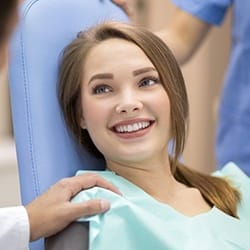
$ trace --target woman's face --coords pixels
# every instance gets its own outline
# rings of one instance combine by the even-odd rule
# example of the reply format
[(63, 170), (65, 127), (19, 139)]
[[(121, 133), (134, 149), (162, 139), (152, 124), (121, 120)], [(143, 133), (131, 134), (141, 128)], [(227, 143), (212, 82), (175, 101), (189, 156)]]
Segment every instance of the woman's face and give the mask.
[(81, 127), (87, 129), (95, 145), (104, 156), (107, 162), (117, 162), (124, 163), (133, 162), (137, 163), (160, 157), (166, 156), (167, 145), (170, 138), (170, 106), (168, 96), (160, 82), (158, 73), (154, 66), (141, 49), (132, 43), (121, 39), (110, 39), (103, 42), (92, 49), (87, 56), (83, 70), (82, 88), (81, 93), (82, 100), (81, 102), (82, 108)]

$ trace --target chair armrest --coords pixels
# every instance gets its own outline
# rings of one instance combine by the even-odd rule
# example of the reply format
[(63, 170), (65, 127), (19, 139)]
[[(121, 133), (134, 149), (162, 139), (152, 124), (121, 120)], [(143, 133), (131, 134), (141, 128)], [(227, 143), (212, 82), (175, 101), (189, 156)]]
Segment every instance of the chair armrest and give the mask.
[(89, 240), (89, 223), (87, 222), (74, 222), (62, 231), (52, 236), (45, 239), (45, 250), (67, 250), (71, 249), (78, 250), (88, 250)]

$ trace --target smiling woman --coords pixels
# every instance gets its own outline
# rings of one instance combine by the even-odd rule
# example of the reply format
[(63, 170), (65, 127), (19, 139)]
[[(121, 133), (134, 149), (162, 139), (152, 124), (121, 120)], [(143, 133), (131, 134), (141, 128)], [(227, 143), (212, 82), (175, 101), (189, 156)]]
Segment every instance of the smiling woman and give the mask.
[[(114, 159), (125, 162), (132, 161), (138, 161), (145, 167), (160, 156), (154, 153), (159, 152), (166, 147), (170, 136), (170, 110), (168, 97), (165, 90), (160, 82), (158, 74), (151, 62), (139, 47), (130, 42), (119, 39), (109, 39), (94, 47), (88, 54), (86, 60), (88, 63), (84, 64), (81, 88), (82, 97), (81, 100), (82, 111), (81, 118), (81, 126), (88, 131), (92, 140), (98, 149), (104, 156), (109, 168), (114, 170), (113, 165)], [(164, 153), (164, 162), (168, 162), (166, 153)], [(112, 51), (108, 50), (112, 46)]]
[[(250, 198), (244, 196), (247, 189), (249, 191), (249, 179), (235, 167), (229, 167), (216, 175), (237, 175), (238, 180), (229, 183), (226, 179), (202, 174), (194, 171), (180, 163), (178, 159), (184, 148), (188, 117), (188, 103), (184, 80), (180, 69), (172, 53), (162, 41), (150, 32), (141, 28), (119, 23), (105, 23), (79, 34), (77, 38), (65, 48), (60, 71), (59, 84), (59, 98), (66, 122), (78, 141), (95, 156), (105, 158), (106, 170), (97, 172), (118, 186), (123, 193), (123, 198), (98, 188), (82, 192), (74, 198), (73, 203), (94, 197), (104, 197), (112, 201), (112, 209), (106, 215), (79, 219), (83, 221), (90, 221), (90, 249), (120, 249), (121, 241), (124, 249), (184, 249), (198, 249), (199, 242), (206, 244), (207, 249), (236, 249), (240, 246), (244, 248), (249, 244), (249, 234), (242, 235), (245, 226), (243, 222), (250, 208), (239, 202), (241, 195), (243, 200)], [(169, 140), (173, 140), (173, 156), (166, 153)], [(189, 241), (193, 230), (198, 240)], [(115, 243), (110, 237), (110, 229), (113, 236)], [(235, 227), (241, 234), (234, 233)], [(238, 189), (234, 188), (232, 183), (237, 184)], [(220, 234), (220, 239), (212, 236)], [(203, 227), (208, 223), (208, 228)], [(226, 224), (228, 229), (223, 228)], [(225, 235), (221, 235), (225, 231)]]

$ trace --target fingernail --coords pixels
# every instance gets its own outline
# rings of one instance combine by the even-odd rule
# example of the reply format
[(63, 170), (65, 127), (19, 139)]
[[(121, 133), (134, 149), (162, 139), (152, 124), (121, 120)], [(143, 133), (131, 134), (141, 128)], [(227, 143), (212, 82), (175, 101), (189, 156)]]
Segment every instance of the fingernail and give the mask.
[(110, 208), (110, 203), (106, 200), (101, 200), (101, 209), (104, 211)]
[(122, 192), (118, 189), (116, 190), (118, 190), (118, 194), (122, 196), (123, 196)]

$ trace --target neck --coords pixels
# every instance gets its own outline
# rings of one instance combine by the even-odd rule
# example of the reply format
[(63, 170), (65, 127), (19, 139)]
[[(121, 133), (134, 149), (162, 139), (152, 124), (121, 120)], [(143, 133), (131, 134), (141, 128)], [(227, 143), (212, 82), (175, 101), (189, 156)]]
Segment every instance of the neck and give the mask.
[(164, 202), (171, 198), (177, 187), (183, 185), (176, 181), (171, 172), (170, 163), (167, 154), (164, 159), (152, 160), (148, 160), (142, 163), (127, 162), (107, 161), (107, 168), (112, 171), (119, 175), (128, 180), (142, 189), (150, 195), (156, 199)]

